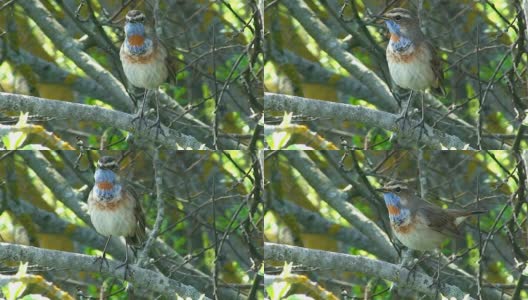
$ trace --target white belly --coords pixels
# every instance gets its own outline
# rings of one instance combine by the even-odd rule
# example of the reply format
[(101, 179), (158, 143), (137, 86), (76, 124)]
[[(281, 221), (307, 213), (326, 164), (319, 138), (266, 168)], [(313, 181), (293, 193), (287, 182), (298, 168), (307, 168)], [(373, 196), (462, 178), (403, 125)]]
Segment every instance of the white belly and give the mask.
[(132, 201), (127, 201), (113, 210), (106, 210), (96, 209), (95, 203), (89, 200), (88, 205), (88, 211), (90, 215), (92, 223), (97, 232), (105, 236), (125, 236), (123, 237), (132, 236), (136, 230), (136, 219), (134, 211), (134, 207)]
[(444, 240), (445, 240), (446, 236), (438, 232), (425, 227), (418, 222), (415, 229), (406, 234), (401, 234), (395, 230), (393, 230), (395, 235), (401, 243), (411, 249), (423, 251), (427, 251), (435, 249), (439, 247)]
[(424, 51), (417, 51), (415, 59), (409, 59), (407, 62), (402, 60), (395, 59), (391, 59), (390, 55), (394, 57), (397, 55), (388, 48), (387, 51), (387, 57), (390, 74), (394, 82), (399, 86), (403, 88), (419, 91), (427, 90), (435, 81), (435, 76), (430, 64), (431, 57)]
[[(125, 58), (121, 55), (122, 64), (124, 72), (128, 80), (136, 87), (150, 89), (156, 89), (167, 79), (168, 73), (166, 62), (166, 53), (162, 46), (161, 49), (154, 58), (144, 62), (133, 62)], [(123, 52), (123, 48), (122, 46), (121, 52)]]

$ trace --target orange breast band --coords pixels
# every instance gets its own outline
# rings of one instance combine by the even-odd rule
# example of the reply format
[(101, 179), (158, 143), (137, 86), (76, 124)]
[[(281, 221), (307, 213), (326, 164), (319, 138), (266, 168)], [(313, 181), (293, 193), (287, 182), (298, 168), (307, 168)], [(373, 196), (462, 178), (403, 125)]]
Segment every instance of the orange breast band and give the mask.
[(139, 46), (143, 45), (145, 39), (144, 36), (140, 35), (132, 35), (128, 37), (128, 43), (132, 46)]
[(394, 215), (399, 215), (400, 213), (400, 209), (398, 207), (391, 205), (387, 205), (387, 206), (389, 213), (389, 214)]
[(105, 181), (97, 183), (97, 187), (100, 189), (105, 190), (109, 190), (113, 188), (113, 184), (112, 183), (107, 181)]
[(390, 40), (394, 42), (398, 42), (400, 39), (401, 38), (397, 35), (393, 34), (390, 35)]

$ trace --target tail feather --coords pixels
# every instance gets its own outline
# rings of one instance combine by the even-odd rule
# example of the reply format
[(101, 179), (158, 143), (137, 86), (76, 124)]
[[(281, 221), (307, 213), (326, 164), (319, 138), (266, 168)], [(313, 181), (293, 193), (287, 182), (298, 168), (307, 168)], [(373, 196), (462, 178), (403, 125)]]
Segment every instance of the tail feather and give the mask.
[(449, 213), (455, 217), (467, 217), (473, 215), (484, 214), (488, 212), (488, 210), (482, 209), (466, 210), (468, 209), (448, 209)]
[(468, 215), (471, 215), (484, 214), (488, 212), (488, 210), (482, 209), (480, 210), (473, 210), (468, 212)]
[(455, 218), (455, 224), (458, 225), (464, 221), (467, 218), (471, 216), (476, 215), (487, 213), (488, 211), (483, 209), (475, 210), (464, 210), (452, 209), (454, 210), (450, 210), (450, 212)]

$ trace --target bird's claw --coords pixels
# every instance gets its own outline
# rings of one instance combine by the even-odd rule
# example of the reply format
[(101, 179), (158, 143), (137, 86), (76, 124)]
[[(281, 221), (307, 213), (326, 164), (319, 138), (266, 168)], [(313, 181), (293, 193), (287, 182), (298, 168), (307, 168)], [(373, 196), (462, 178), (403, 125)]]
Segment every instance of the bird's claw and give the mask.
[(133, 276), (133, 272), (129, 267), (129, 265), (127, 261), (125, 261), (125, 262), (119, 265), (114, 269), (117, 270), (124, 267), (124, 280), (127, 280), (128, 275)]
[(102, 256), (98, 256), (95, 258), (93, 263), (98, 263), (96, 262), (100, 261), (100, 265), (99, 272), (101, 272), (103, 263), (105, 263), (107, 267), (108, 268), (109, 268), (109, 264), (108, 261), (105, 256), (106, 252), (105, 254), (104, 252)]
[(405, 125), (406, 121), (408, 124), (408, 116), (406, 114), (402, 113), (396, 118), (395, 123), (397, 124), (401, 122), (399, 130), (401, 132), (405, 129)]
[(408, 271), (406, 280), (407, 284), (412, 273), (413, 281), (415, 280), (416, 273), (416, 269), (419, 262), (418, 261), (414, 263), (409, 267), (405, 267), (409, 270)]
[(413, 130), (419, 127), (420, 127), (419, 135), (418, 139), (420, 142), (423, 133), (425, 133), (426, 136), (429, 136), (429, 134), (425, 126), (425, 120), (422, 118), (419, 122), (418, 124), (413, 127)]
[(146, 128), (147, 124), (144, 113), (145, 112), (141, 111), (132, 119), (132, 123), (136, 123), (134, 122), (139, 121), (138, 124), (137, 131), (141, 130), (142, 126), (142, 122), (145, 126)]
[(156, 132), (155, 139), (157, 140), (158, 137), (161, 132), (161, 134), (162, 136), (166, 137), (166, 135), (164, 131), (161, 126), (161, 122), (159, 118), (160, 117), (158, 117), (154, 124), (149, 127), (149, 128), (153, 128), (156, 127)]

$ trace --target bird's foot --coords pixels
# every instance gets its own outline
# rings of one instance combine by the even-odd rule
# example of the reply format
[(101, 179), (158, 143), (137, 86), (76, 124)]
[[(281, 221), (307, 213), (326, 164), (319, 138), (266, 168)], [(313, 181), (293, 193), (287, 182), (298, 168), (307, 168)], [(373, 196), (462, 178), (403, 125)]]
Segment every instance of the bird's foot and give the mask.
[(158, 116), (154, 124), (149, 127), (150, 128), (156, 127), (156, 132), (155, 139), (156, 141), (160, 133), (161, 133), (162, 136), (166, 137), (166, 135), (161, 126), (161, 122), (159, 116)]
[(429, 134), (425, 126), (425, 121), (423, 117), (419, 122), (418, 124), (413, 127), (413, 130), (419, 127), (420, 129), (419, 134), (418, 141), (420, 141), (423, 133), (425, 133), (426, 136), (429, 136)]
[(438, 298), (440, 291), (441, 286), (440, 277), (440, 270), (436, 270), (432, 276), (432, 280), (433, 279), (430, 285), (429, 286), (430, 288), (434, 288), (435, 292), (435, 296), (434, 299), (438, 299)]
[(403, 132), (406, 126), (405, 127), (405, 123), (409, 123), (408, 117), (407, 114), (403, 113), (401, 113), (396, 119), (395, 123), (398, 124), (399, 124), (399, 131), (402, 132)]
[(137, 125), (137, 131), (140, 131), (142, 127), (143, 123), (144, 124), (146, 128), (147, 124), (143, 109), (137, 113), (132, 120), (132, 124), (138, 122)]
[(104, 251), (102, 256), (98, 256), (95, 258), (93, 263), (95, 263), (99, 262), (100, 264), (99, 272), (101, 272), (103, 263), (106, 264), (107, 268), (109, 268), (109, 264), (107, 259), (106, 258), (106, 254)]
[(440, 282), (440, 273), (439, 271), (435, 271), (432, 276), (433, 280), (433, 281), (431, 285), (431, 287), (435, 286), (439, 286)]
[(416, 270), (418, 265), (420, 261), (419, 260), (415, 262), (410, 266), (406, 268), (408, 268), (408, 271), (406, 279), (406, 283), (409, 283), (409, 280), (412, 274), (413, 282), (414, 282), (416, 274)]
[(440, 255), (438, 258), (437, 264), (437, 268), (432, 277), (433, 279), (433, 280), (430, 286), (432, 287), (436, 286), (436, 290), (438, 291), (440, 287), (440, 280), (441, 264)]
[(133, 277), (133, 271), (129, 268), (129, 264), (128, 261), (124, 260), (126, 261), (116, 267), (115, 270), (117, 270), (124, 267), (124, 280), (127, 280), (129, 273), (131, 278), (132, 275)]

